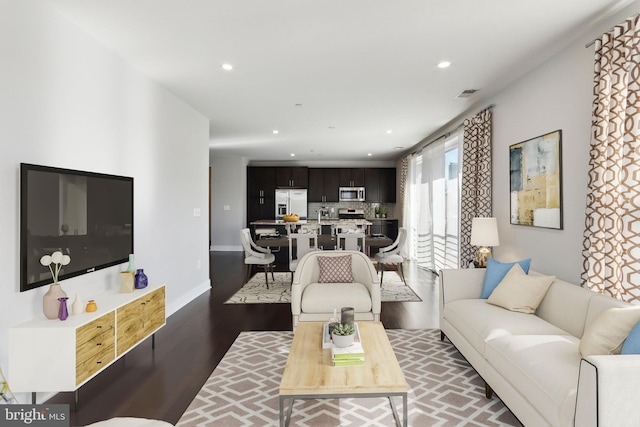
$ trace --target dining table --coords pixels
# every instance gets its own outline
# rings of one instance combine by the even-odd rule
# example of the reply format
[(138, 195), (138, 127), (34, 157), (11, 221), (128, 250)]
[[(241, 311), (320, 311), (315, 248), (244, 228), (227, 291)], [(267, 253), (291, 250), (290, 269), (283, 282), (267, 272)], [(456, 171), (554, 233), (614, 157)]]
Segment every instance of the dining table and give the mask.
[[(289, 239), (287, 235), (278, 235), (276, 236), (270, 236), (260, 237), (256, 242), (257, 246), (269, 248), (289, 247)], [(390, 238), (383, 235), (365, 235), (365, 247), (383, 247), (391, 245), (394, 241)], [(337, 237), (332, 234), (320, 234), (318, 237), (318, 246), (326, 250), (335, 248), (337, 244)]]

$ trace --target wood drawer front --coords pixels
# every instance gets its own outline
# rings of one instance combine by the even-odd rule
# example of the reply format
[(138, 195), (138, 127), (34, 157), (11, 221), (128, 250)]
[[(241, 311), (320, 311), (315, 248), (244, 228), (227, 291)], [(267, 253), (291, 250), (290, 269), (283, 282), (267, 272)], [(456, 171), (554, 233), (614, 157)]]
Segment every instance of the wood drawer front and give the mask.
[(143, 317), (145, 334), (149, 334), (161, 326), (165, 323), (165, 288), (163, 287), (148, 295), (144, 305), (144, 313)]
[(84, 363), (77, 364), (76, 369), (76, 385), (79, 385), (94, 374), (102, 369), (115, 359), (115, 349), (113, 336), (109, 344), (104, 344), (101, 346), (102, 350), (88, 358)]
[(94, 374), (102, 369), (115, 358), (115, 336), (114, 329), (115, 317), (113, 311), (81, 327), (76, 330), (76, 384), (79, 385)]
[(142, 338), (144, 323), (143, 325), (142, 313), (144, 298), (139, 298), (134, 301), (118, 309), (117, 310), (117, 354), (119, 356), (135, 345)]

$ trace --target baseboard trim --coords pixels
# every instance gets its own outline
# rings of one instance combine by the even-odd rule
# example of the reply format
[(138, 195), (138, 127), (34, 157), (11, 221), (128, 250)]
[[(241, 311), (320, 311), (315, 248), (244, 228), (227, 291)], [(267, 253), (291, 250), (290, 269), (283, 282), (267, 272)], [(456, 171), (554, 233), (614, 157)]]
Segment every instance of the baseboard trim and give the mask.
[(171, 302), (171, 304), (166, 307), (166, 316), (168, 317), (178, 311), (190, 302), (197, 298), (197, 297), (211, 289), (211, 283), (209, 278), (176, 300)]
[(214, 245), (210, 246), (210, 251), (214, 251), (233, 252), (242, 252), (243, 250), (242, 246), (233, 246), (217, 245)]

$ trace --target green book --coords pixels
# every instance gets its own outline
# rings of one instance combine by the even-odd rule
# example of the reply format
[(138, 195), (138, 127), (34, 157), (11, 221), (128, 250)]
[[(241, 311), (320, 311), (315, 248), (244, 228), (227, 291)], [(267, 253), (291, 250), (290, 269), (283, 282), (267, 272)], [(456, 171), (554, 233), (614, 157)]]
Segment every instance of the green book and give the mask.
[(351, 346), (343, 348), (336, 347), (333, 343), (331, 349), (333, 359), (345, 359), (364, 358), (364, 352), (362, 346), (359, 342), (354, 342)]
[(333, 365), (336, 366), (354, 366), (363, 365), (364, 363), (364, 357), (358, 357), (360, 358), (344, 359), (334, 359), (333, 361)]

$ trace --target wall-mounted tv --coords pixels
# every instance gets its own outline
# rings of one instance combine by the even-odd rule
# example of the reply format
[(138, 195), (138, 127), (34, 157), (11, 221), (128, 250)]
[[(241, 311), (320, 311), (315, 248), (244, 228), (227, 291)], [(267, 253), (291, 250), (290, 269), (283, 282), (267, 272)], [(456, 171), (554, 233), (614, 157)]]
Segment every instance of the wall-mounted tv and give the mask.
[(133, 252), (133, 178), (21, 163), (20, 168), (20, 292), (25, 291), (54, 282), (49, 269), (40, 264), (40, 258), (44, 255), (59, 251), (70, 256), (71, 262), (62, 268), (59, 274), (59, 281), (125, 262)]

